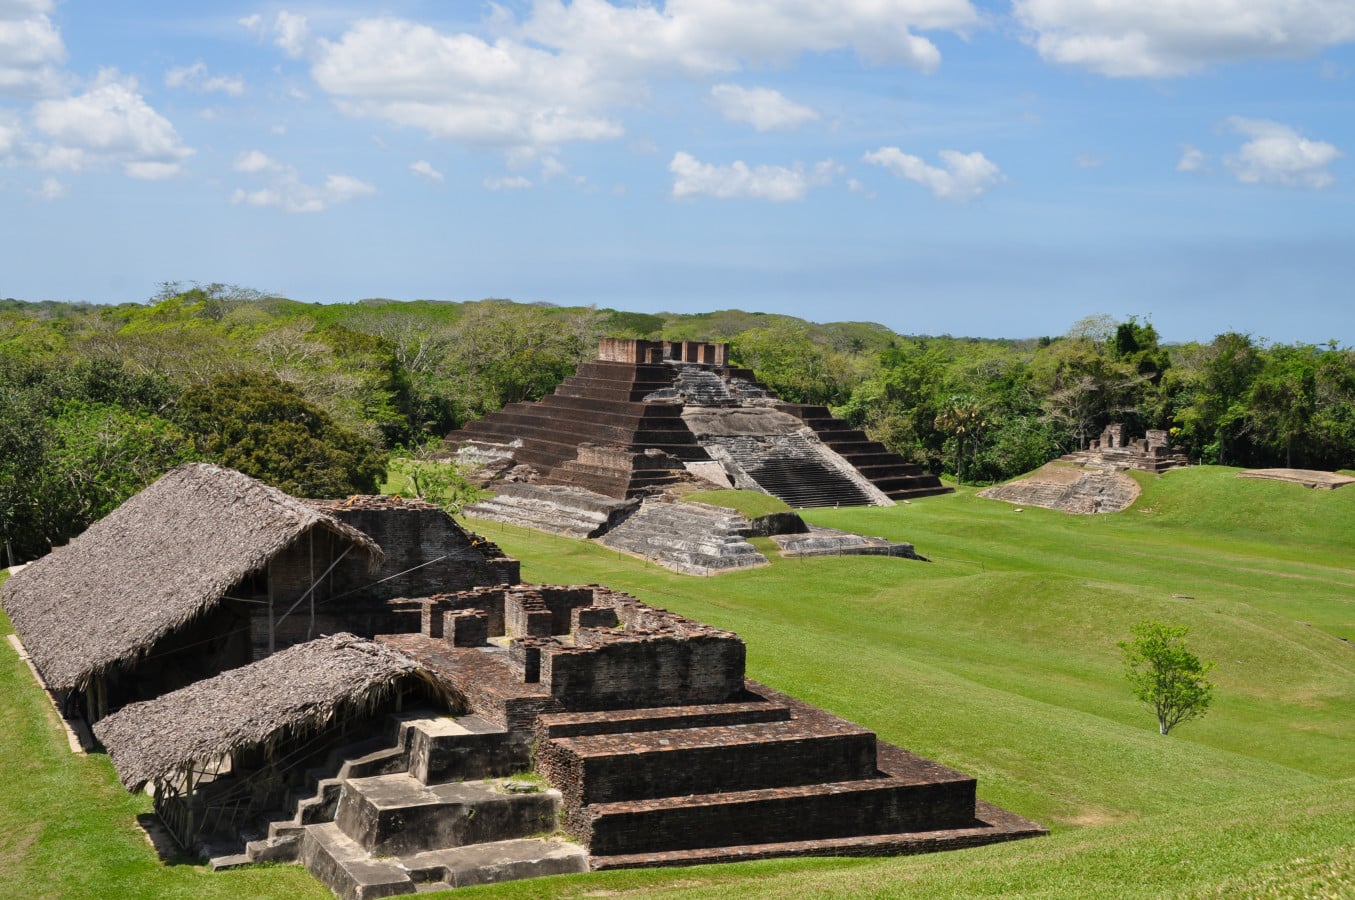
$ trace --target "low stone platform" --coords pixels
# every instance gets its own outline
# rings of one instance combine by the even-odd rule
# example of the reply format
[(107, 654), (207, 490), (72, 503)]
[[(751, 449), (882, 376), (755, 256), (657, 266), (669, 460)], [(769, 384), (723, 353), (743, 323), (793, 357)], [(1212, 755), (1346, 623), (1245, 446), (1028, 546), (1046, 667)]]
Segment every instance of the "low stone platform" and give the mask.
[(588, 872), (588, 857), (585, 848), (566, 841), (550, 839), (514, 839), (425, 851), (404, 856), (373, 857), (333, 823), (308, 828), (302, 859), (309, 870), (332, 889), (341, 900), (361, 900), (550, 875)]
[(560, 534), (578, 539), (596, 538), (607, 531), (640, 505), (638, 500), (619, 500), (576, 487), (519, 483), (507, 483), (498, 486), (495, 495), (465, 508), (464, 515)]
[(863, 535), (817, 526), (808, 526), (808, 531), (801, 533), (770, 535), (783, 557), (791, 558), (860, 555), (886, 556), (910, 559), (920, 559), (911, 543), (890, 541), (883, 538)]
[(1333, 472), (1285, 468), (1273, 468), (1241, 471), (1236, 477), (1283, 481), (1298, 484), (1310, 489), (1325, 490), (1333, 490), (1355, 482), (1355, 477), (1348, 476)]
[(768, 560), (743, 536), (751, 530), (750, 523), (734, 510), (697, 503), (651, 500), (600, 538), (602, 545), (641, 557), (678, 572), (694, 575), (708, 575), (766, 565)]
[(1048, 508), (1078, 515), (1120, 512), (1133, 504), (1141, 491), (1136, 481), (1119, 471), (1102, 468), (1084, 468), (1066, 463), (1054, 462), (1046, 465), (1028, 477), (980, 491), (978, 496), (1024, 506)]

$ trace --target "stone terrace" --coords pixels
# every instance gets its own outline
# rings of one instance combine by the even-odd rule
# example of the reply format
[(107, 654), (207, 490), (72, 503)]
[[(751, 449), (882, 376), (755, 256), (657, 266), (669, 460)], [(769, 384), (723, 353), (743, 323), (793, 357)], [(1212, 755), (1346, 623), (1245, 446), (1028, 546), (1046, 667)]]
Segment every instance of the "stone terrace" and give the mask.
[(380, 638), (421, 662), (474, 715), (506, 731), (514, 745), (533, 745), (534, 766), (560, 793), (565, 830), (588, 849), (593, 869), (694, 863), (805, 854), (876, 855), (948, 849), (1044, 834), (1042, 827), (977, 800), (975, 779), (879, 741), (870, 731), (744, 678), (744, 643), (735, 635), (644, 604), (630, 596), (598, 586), (515, 585), (460, 592), (425, 599), (422, 634)]

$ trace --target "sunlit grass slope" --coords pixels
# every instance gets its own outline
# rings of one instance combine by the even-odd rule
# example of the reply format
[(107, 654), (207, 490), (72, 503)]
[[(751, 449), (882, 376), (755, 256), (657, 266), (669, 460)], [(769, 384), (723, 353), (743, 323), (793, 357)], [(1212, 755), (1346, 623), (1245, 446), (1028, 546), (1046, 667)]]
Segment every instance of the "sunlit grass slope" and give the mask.
[[(1114, 516), (1078, 517), (984, 500), (967, 490), (892, 508), (806, 512), (813, 522), (911, 541), (931, 562), (870, 558), (774, 559), (768, 568), (708, 578), (680, 576), (594, 545), (487, 522), (471, 523), (521, 560), (527, 581), (606, 583), (678, 612), (739, 632), (749, 642), (749, 675), (875, 729), (886, 739), (978, 776), (980, 795), (1052, 827), (1051, 838), (944, 855), (884, 860), (798, 860), (680, 870), (610, 873), (480, 889), (463, 896), (531, 896), (626, 892), (707, 896), (966, 896), (1349, 895), (1355, 857), (1355, 648), (1339, 638), (1355, 638), (1355, 488), (1326, 492), (1234, 478), (1235, 469), (1202, 468), (1143, 478), (1139, 504)], [(131, 884), (145, 896), (324, 896), (298, 870), (286, 868), (212, 876), (193, 866), (160, 867), (128, 823), (148, 803), (122, 794), (103, 758), (78, 759), (67, 753), (19, 662), (0, 647), (0, 715), (19, 724), (0, 733), (0, 896), (92, 896)], [(1189, 625), (1191, 645), (1216, 662), (1217, 704), (1205, 718), (1161, 738), (1151, 715), (1130, 698), (1116, 645), (1144, 617)], [(71, 853), (80, 865), (56, 864)]]

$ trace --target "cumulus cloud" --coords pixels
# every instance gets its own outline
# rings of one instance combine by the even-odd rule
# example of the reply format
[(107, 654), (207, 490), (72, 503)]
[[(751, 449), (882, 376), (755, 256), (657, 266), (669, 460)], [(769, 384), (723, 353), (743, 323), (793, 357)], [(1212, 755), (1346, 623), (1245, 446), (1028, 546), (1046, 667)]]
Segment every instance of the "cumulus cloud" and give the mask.
[(305, 55), (310, 43), (309, 19), (304, 15), (282, 10), (270, 17), (256, 13), (236, 20), (239, 24), (254, 33), (261, 40), (270, 40), (287, 55), (292, 58), (300, 58)]
[(865, 154), (863, 158), (866, 162), (883, 167), (899, 177), (914, 181), (928, 188), (936, 198), (963, 202), (977, 199), (1004, 178), (998, 167), (978, 151), (967, 154), (952, 150), (942, 150), (938, 154), (944, 167), (931, 166), (919, 157), (903, 153), (899, 148), (888, 146)]
[(355, 199), (377, 193), (375, 186), (349, 175), (329, 175), (322, 185), (314, 185), (303, 183), (295, 169), (289, 166), (276, 165), (254, 170), (270, 173), (270, 185), (251, 191), (238, 187), (230, 198), (232, 204), (277, 208), (290, 213), (316, 213)]
[(51, 95), (61, 87), (64, 77), (59, 67), (66, 60), (66, 51), (59, 32), (49, 16), (54, 6), (52, 0), (0, 0), (0, 96), (6, 95), (23, 97)]
[(615, 138), (623, 134), (620, 124), (597, 112), (601, 106), (635, 96), (634, 86), (598, 78), (587, 60), (563, 56), (509, 41), (490, 43), (469, 34), (448, 34), (405, 20), (383, 19), (358, 22), (336, 42), (322, 41), (312, 70), (318, 85), (338, 99), (340, 109), (351, 115), (384, 119), (398, 125), (417, 127), (437, 136), (465, 142), (505, 146), (550, 144)]
[(1232, 130), (1250, 139), (1240, 147), (1236, 153), (1225, 158), (1225, 165), (1240, 182), (1250, 184), (1271, 184), (1318, 189), (1329, 187), (1336, 181), (1327, 166), (1345, 154), (1330, 143), (1308, 140), (1287, 125), (1267, 120), (1257, 120), (1234, 116), (1227, 121)]
[[(794, 59), (803, 54), (849, 49), (874, 62), (909, 65), (929, 72), (940, 62), (937, 47), (915, 31), (931, 29), (964, 30), (981, 21), (970, 0), (816, 0), (791, 4), (774, 0), (669, 0), (664, 4), (614, 4), (601, 0), (536, 0), (521, 19), (498, 5), (489, 22), (495, 38), (443, 30), (402, 18), (368, 18), (357, 21), (335, 39), (314, 41), (311, 51), (313, 77), (347, 115), (382, 119), (458, 142), (551, 148), (567, 142), (615, 139), (624, 133), (615, 110), (645, 101), (650, 77), (667, 73), (700, 77)], [(714, 98), (725, 114), (763, 129), (792, 127), (814, 117), (814, 112), (773, 92), (747, 92), (731, 85)], [(240, 21), (261, 34), (272, 34), (277, 25), (260, 15)]]
[(272, 171), (282, 171), (285, 167), (257, 149), (241, 153), (232, 165), (235, 171), (250, 174)]
[(145, 179), (161, 179), (179, 174), (184, 160), (195, 152), (183, 144), (171, 123), (152, 108), (140, 94), (135, 79), (120, 76), (115, 70), (104, 70), (90, 89), (83, 94), (61, 99), (39, 101), (32, 109), (34, 127), (52, 142), (34, 148), (42, 166), (52, 169), (82, 170), (110, 162), (122, 165), (128, 176)]
[(166, 87), (184, 89), (200, 93), (221, 92), (233, 96), (241, 96), (244, 92), (244, 80), (238, 76), (211, 76), (204, 62), (199, 61), (189, 66), (170, 68), (165, 75), (165, 83)]
[(819, 118), (818, 112), (809, 107), (795, 103), (774, 89), (764, 88), (746, 88), (731, 84), (718, 84), (711, 89), (711, 96), (718, 110), (727, 120), (751, 124), (759, 132), (778, 130), (792, 130), (805, 123)]
[(1210, 65), (1262, 58), (1299, 58), (1313, 55), (1322, 49), (1355, 40), (1355, 6), (1348, 0), (1138, 0), (1132, 3), (1103, 0), (1013, 0), (1014, 15), (1030, 31), (1030, 39), (1042, 57), (1048, 61), (1084, 67), (1111, 77), (1169, 77), (1193, 73)]
[(803, 199), (811, 188), (826, 185), (842, 170), (833, 160), (824, 160), (807, 171), (800, 163), (790, 167), (767, 165), (749, 166), (741, 160), (728, 165), (702, 163), (688, 153), (677, 152), (670, 163), (669, 170), (674, 176), (672, 196), (679, 199), (706, 196), (722, 199), (746, 198), (785, 202)]
[(410, 165), (411, 172), (420, 177), (439, 184), (445, 182), (445, 177), (443, 173), (435, 168), (432, 164), (425, 160), (418, 160)]
[(1190, 144), (1181, 144), (1181, 156), (1176, 165), (1175, 170), (1184, 173), (1200, 173), (1209, 171), (1209, 160), (1207, 155), (1200, 149)]
[(733, 71), (747, 64), (785, 63), (804, 53), (851, 49), (872, 62), (905, 64), (930, 73), (940, 64), (940, 52), (933, 43), (913, 30), (963, 30), (979, 24), (979, 16), (968, 0), (824, 0), (790, 3), (779, 0), (668, 0), (661, 10), (649, 4), (618, 7), (602, 0), (578, 0), (566, 6), (561, 0), (539, 0), (521, 29), (530, 39), (554, 47), (567, 48), (609, 65), (647, 71), (660, 67), (703, 73)]

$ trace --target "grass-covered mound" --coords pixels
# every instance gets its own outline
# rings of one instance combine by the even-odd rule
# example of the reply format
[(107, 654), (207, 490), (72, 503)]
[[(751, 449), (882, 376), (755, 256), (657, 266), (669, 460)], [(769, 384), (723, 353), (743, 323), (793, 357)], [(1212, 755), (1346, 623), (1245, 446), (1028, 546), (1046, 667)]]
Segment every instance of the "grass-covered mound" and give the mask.
[[(1342, 895), (1355, 868), (1355, 648), (1338, 638), (1355, 638), (1355, 566), (1348, 553), (1355, 526), (1355, 489), (1316, 493), (1294, 485), (1237, 479), (1231, 469), (1201, 468), (1143, 477), (1140, 502), (1119, 515), (1082, 517), (982, 500), (967, 489), (893, 508), (807, 511), (812, 522), (914, 542), (932, 563), (869, 557), (772, 560), (769, 567), (706, 579), (676, 575), (594, 545), (487, 522), (473, 524), (522, 560), (527, 581), (606, 583), (683, 614), (739, 631), (749, 643), (749, 675), (875, 729), (883, 738), (977, 776), (981, 796), (1052, 827), (1050, 838), (947, 854), (884, 860), (788, 860), (694, 869), (609, 873), (478, 889), (464, 896), (578, 896), (623, 892), (701, 896), (974, 896)], [(71, 757), (19, 662), (0, 646), (0, 761), (0, 895), (326, 896), (295, 867), (210, 875), (193, 866), (162, 867), (129, 823), (149, 803), (121, 793), (105, 759)], [(1189, 625), (1192, 648), (1217, 662), (1215, 706), (1205, 718), (1161, 737), (1152, 714), (1132, 700), (1115, 644), (1142, 617)]]
[(791, 511), (791, 507), (778, 498), (755, 491), (727, 489), (695, 492), (684, 495), (681, 499), (687, 502), (696, 502), (733, 509), (750, 520), (775, 513)]

